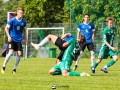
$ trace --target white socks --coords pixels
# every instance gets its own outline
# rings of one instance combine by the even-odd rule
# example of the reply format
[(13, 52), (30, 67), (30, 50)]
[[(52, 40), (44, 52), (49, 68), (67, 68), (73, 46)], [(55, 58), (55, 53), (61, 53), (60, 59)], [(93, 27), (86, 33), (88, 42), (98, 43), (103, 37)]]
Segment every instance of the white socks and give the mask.
[(49, 40), (46, 36), (38, 45), (39, 47), (45, 45), (48, 41), (49, 43)]
[(78, 64), (83, 53), (84, 52), (80, 52), (80, 54), (77, 59), (75, 65), (79, 65)]
[[(9, 52), (6, 56), (5, 61), (4, 59), (3, 67), (7, 67), (6, 66), (13, 52)], [(14, 64), (14, 69), (16, 69), (19, 63), (20, 59), (18, 56), (19, 55), (16, 55), (15, 66)]]
[(16, 69), (19, 63), (20, 59), (18, 56), (19, 55), (16, 55), (15, 66), (14, 64), (14, 69)]
[(8, 62), (13, 52), (9, 52), (6, 56), (5, 61), (4, 59), (3, 67), (6, 67), (6, 65)]
[(93, 53), (91, 53), (91, 66), (94, 66), (95, 56), (95, 54)]
[(82, 54), (80, 54), (77, 59), (75, 65), (78, 65), (80, 59)]

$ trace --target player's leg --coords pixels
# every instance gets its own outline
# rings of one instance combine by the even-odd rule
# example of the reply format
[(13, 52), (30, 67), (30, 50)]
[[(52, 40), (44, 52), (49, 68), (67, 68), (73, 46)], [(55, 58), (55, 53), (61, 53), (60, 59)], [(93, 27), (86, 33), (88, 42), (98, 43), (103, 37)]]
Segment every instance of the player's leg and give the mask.
[(31, 44), (36, 50), (40, 49), (38, 48), (44, 45), (50, 41), (53, 41), (51, 42), (55, 43), (58, 37), (54, 35), (51, 35), (51, 34), (47, 36), (38, 44), (35, 44), (31, 42)]
[(62, 72), (62, 76), (91, 76), (89, 74), (84, 72), (82, 73), (74, 72), (66, 70), (63, 70)]
[(18, 65), (20, 61), (20, 57), (22, 56), (22, 43), (20, 42), (16, 44), (18, 45), (16, 46), (17, 50), (16, 49), (17, 53), (16, 58), (13, 70), (12, 72), (13, 74), (17, 72), (16, 71)]
[(84, 72), (80, 73), (76, 72), (69, 72), (69, 76), (91, 76), (89, 74)]
[(110, 50), (109, 52), (111, 58), (112, 56), (112, 60), (107, 63), (101, 70), (105, 72), (106, 73), (108, 73), (107, 68), (112, 66), (118, 59), (117, 52)]
[(96, 68), (102, 60), (103, 59), (104, 59), (108, 58), (109, 48), (103, 47), (101, 47), (98, 57), (98, 59), (99, 60), (95, 61), (94, 66)]
[(73, 72), (70, 70), (70, 66), (72, 66), (67, 62), (69, 61), (63, 61), (65, 62), (61, 62), (60, 68), (62, 72), (62, 76), (90, 76), (89, 74), (82, 72), (84, 73)]
[(56, 64), (62, 61), (62, 56), (63, 58), (64, 51), (60, 51), (58, 58), (57, 56)]
[(5, 71), (6, 66), (10, 58), (14, 51), (14, 42), (10, 42), (8, 45), (9, 51), (5, 58), (4, 62), (1, 69), (1, 73), (4, 73)]
[(95, 59), (95, 56), (94, 47), (93, 43), (89, 43), (91, 44), (87, 44), (87, 47), (90, 52), (91, 56), (91, 72), (94, 73), (95, 73), (94, 63)]
[(81, 49), (80, 54), (77, 59), (75, 65), (73, 69), (75, 72), (76, 68), (77, 70), (78, 64), (83, 53), (85, 49), (86, 45), (87, 44), (81, 43), (80, 44), (80, 51)]
[(75, 71), (77, 69), (79, 61), (80, 61), (81, 56), (83, 52), (84, 51), (80, 51), (80, 55), (78, 56), (76, 61), (75, 64), (74, 68), (72, 69)]
[(60, 65), (61, 63), (60, 61), (59, 63), (55, 65), (51, 70), (50, 68), (49, 74), (54, 75), (61, 75)]
[(90, 51), (91, 55), (91, 72), (94, 73), (95, 73), (94, 63), (95, 61), (95, 55), (94, 51)]

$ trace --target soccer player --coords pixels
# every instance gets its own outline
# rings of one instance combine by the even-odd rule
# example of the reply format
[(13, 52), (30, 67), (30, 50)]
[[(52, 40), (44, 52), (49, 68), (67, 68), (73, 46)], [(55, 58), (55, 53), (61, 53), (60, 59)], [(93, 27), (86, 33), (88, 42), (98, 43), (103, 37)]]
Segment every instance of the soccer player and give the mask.
[(94, 33), (95, 29), (93, 24), (89, 22), (90, 18), (90, 15), (89, 14), (85, 14), (84, 17), (84, 22), (80, 24), (79, 25), (77, 31), (78, 29), (77, 38), (77, 39), (79, 43), (80, 36), (83, 35), (85, 39), (85, 40), (84, 44), (83, 42), (80, 42), (80, 46), (81, 52), (80, 50), (80, 55), (77, 60), (75, 65), (74, 69), (75, 71), (78, 66), (78, 62), (80, 59), (80, 58), (86, 47), (86, 45), (91, 54), (91, 72), (94, 73), (95, 73), (94, 66), (93, 68), (95, 58), (94, 47), (93, 43), (94, 41)]
[(50, 41), (51, 41), (57, 46), (58, 46), (61, 51), (58, 57), (57, 58), (57, 62), (56, 60), (57, 63), (61, 61), (63, 54), (65, 50), (69, 45), (72, 41), (73, 37), (70, 33), (65, 33), (67, 34), (64, 34), (61, 38), (54, 35), (51, 35), (51, 34), (44, 38), (39, 44), (35, 44), (31, 42), (31, 45), (37, 50), (42, 46), (49, 42)]
[(70, 43), (70, 44), (65, 51), (62, 58), (62, 61), (56, 64), (49, 72), (51, 75), (61, 75), (62, 73), (62, 76), (91, 76), (89, 74), (84, 72), (82, 73), (74, 72), (70, 71), (70, 68), (72, 64), (73, 59), (74, 59), (72, 55), (71, 54), (71, 53), (74, 49), (76, 45), (75, 46), (76, 42), (75, 37), (73, 40), (72, 38), (72, 43)]
[(107, 63), (101, 70), (106, 73), (108, 73), (107, 68), (111, 66), (118, 60), (118, 56), (117, 55), (118, 53), (117, 50), (118, 49), (113, 46), (114, 43), (113, 42), (115, 37), (116, 29), (117, 28), (113, 27), (114, 19), (110, 17), (109, 16), (106, 20), (107, 24), (107, 26), (103, 31), (103, 36), (101, 48), (99, 53), (98, 60), (95, 62), (94, 67), (96, 68), (98, 65), (102, 60), (103, 59), (107, 59), (109, 55), (112, 59), (112, 60)]
[(7, 25), (6, 25), (5, 29), (8, 39), (8, 44), (9, 50), (8, 54), (7, 54), (1, 69), (1, 73), (4, 73), (6, 68), (6, 66), (10, 58), (14, 51), (17, 51), (17, 53), (14, 67), (12, 72), (13, 74), (17, 72), (16, 71), (18, 64), (20, 60), (20, 58), (22, 54), (22, 43), (21, 43), (23, 38), (22, 35), (24, 34), (26, 39), (26, 43), (27, 45), (27, 41), (26, 34), (24, 28), (26, 25), (26, 20), (22, 18), (24, 13), (24, 10), (20, 7), (18, 7), (17, 10), (17, 16), (8, 21)]

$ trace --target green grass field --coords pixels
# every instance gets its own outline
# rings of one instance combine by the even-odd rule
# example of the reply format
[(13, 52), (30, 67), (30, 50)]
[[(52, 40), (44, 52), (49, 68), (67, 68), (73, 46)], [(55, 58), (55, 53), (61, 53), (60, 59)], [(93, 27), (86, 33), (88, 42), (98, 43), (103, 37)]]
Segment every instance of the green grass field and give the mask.
[[(1, 74), (0, 72), (0, 90), (52, 90), (51, 87), (54, 83), (56, 86), (56, 90), (120, 90), (120, 61), (119, 61), (113, 66), (108, 69), (109, 73), (108, 74), (104, 73), (100, 70), (107, 62), (109, 60), (103, 60), (100, 65), (96, 68), (96, 74), (93, 75), (89, 77), (70, 77), (56, 76), (52, 76), (48, 74), (49, 69), (51, 69), (55, 64), (55, 59), (43, 59), (33, 58), (35, 59), (29, 58), (31, 59), (21, 60), (21, 61), (18, 67), (16, 76), (11, 73), (13, 68), (14, 62), (14, 60), (10, 60), (7, 66), (5, 74)], [(90, 59), (81, 59), (77, 72), (86, 72), (91, 74), (90, 71)], [(0, 66), (2, 65), (4, 58), (0, 58)], [(73, 66), (72, 67), (73, 69)]]

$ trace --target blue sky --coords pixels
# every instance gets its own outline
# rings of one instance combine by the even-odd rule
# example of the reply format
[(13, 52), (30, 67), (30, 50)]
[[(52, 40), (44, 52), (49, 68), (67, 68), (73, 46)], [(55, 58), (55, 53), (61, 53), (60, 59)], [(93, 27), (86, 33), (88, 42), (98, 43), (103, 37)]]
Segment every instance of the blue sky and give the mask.
[(6, 1), (10, 1), (8, 0), (2, 0), (6, 2)]

